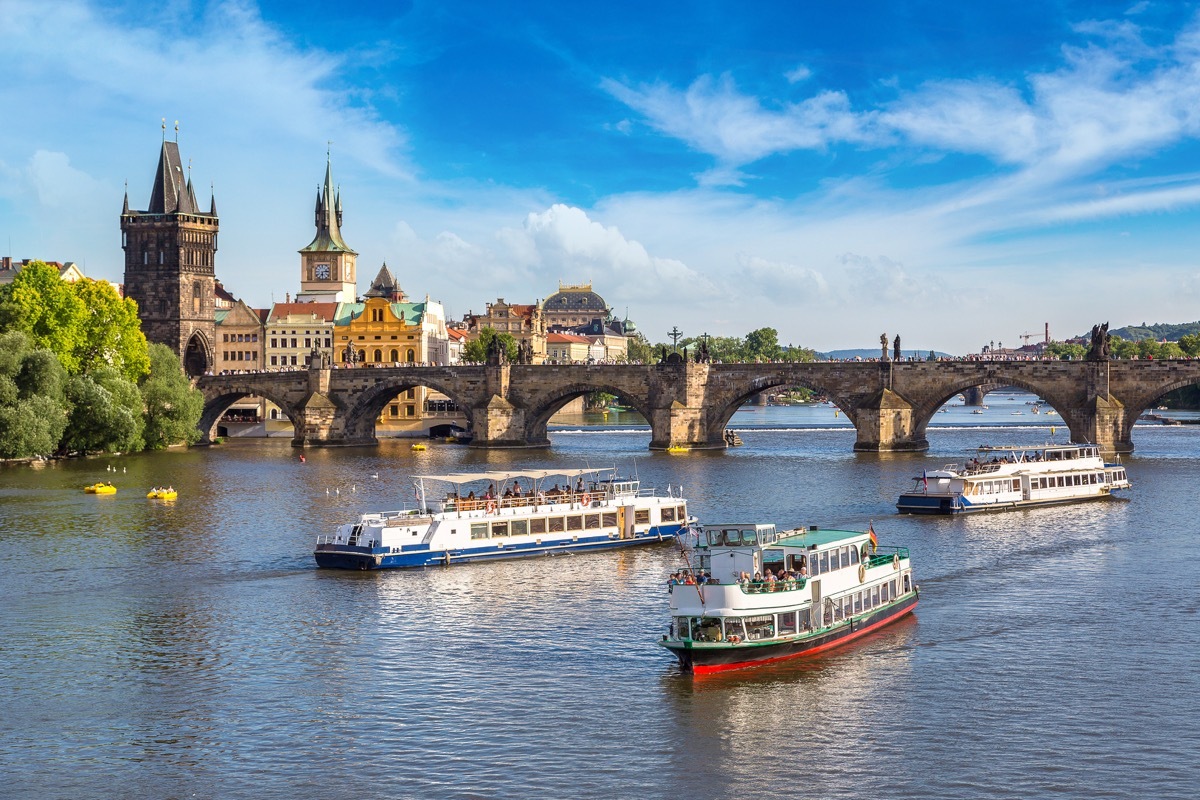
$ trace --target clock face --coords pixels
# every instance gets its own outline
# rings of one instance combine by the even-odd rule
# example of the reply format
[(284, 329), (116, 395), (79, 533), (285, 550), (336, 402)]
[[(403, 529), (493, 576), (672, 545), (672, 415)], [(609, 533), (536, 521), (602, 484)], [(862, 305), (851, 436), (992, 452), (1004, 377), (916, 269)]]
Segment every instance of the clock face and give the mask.
[(327, 280), (330, 275), (330, 269), (328, 264), (316, 264), (314, 273), (317, 280)]

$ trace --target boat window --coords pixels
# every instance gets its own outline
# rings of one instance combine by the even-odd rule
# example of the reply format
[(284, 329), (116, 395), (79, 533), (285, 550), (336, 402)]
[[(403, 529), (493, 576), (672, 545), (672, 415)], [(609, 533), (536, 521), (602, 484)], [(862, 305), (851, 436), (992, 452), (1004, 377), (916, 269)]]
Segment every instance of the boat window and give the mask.
[(854, 604), (853, 607), (854, 613), (860, 613), (862, 610), (862, 592), (858, 592), (854, 594), (853, 599)]
[(807, 564), (807, 558), (802, 554), (789, 554), (787, 560), (789, 570), (796, 572), (802, 568), (806, 568)]
[(486, 539), (488, 535), (488, 524), (486, 523), (472, 523), (470, 534), (472, 539)]
[(650, 520), (650, 514), (649, 509), (642, 509), (640, 510), (635, 510), (635, 524), (649, 524)]
[(777, 539), (776, 532), (772, 529), (768, 530), (763, 530), (761, 533), (761, 540), (763, 544), (769, 544), (774, 543)]
[(880, 586), (876, 586), (872, 588), (872, 607), (880, 605)]
[(811, 558), (808, 562), (808, 566), (810, 577), (815, 577), (821, 574), (819, 558), (817, 554), (813, 553)]
[(600, 514), (586, 514), (584, 520), (585, 529), (591, 530), (600, 528)]
[(508, 535), (508, 521), (502, 522), (493, 522), (491, 528), (491, 533), (493, 537), (502, 537)]
[(703, 617), (694, 617), (690, 619), (691, 629), (691, 639), (698, 641), (720, 641), (722, 637), (721, 630), (721, 622), (719, 618)]
[(661, 519), (664, 522), (670, 522), (675, 520), (675, 507), (664, 507), (660, 509)]
[(685, 639), (690, 638), (689, 634), (688, 617), (672, 617), (671, 630), (670, 634), (672, 639)]
[(890, 598), (890, 593), (891, 581), (883, 583), (880, 588), (881, 592), (881, 601), (884, 603), (889, 602)]
[(724, 620), (725, 633), (726, 637), (737, 636), (745, 640), (745, 629), (741, 618), (729, 618)]
[(716, 531), (708, 530), (706, 534), (709, 546), (719, 546), (723, 544), (724, 540), (724, 536), (722, 531)]
[(536, 534), (546, 533), (547, 527), (547, 520), (544, 518), (537, 518), (529, 521), (530, 523), (530, 532)]
[(583, 519), (582, 515), (573, 515), (566, 518), (566, 527), (568, 531), (578, 531), (583, 529)]
[(549, 532), (561, 532), (565, 530), (564, 518), (560, 517), (547, 518), (548, 524)]
[(529, 524), (529, 520), (513, 520), (510, 524), (510, 534), (513, 536), (526, 535), (528, 532)]
[(727, 546), (735, 546), (740, 544), (740, 531), (727, 529), (722, 531), (722, 535), (723, 543)]
[(829, 565), (831, 570), (836, 570), (841, 568), (843, 555), (842, 548), (836, 548), (838, 549), (831, 550), (829, 554)]
[(841, 620), (843, 617), (842, 598), (832, 599), (827, 605), (826, 614), (826, 625), (832, 624)]
[(686, 521), (686, 506), (681, 505), (677, 507), (677, 519), (680, 521)]
[(614, 512), (610, 512), (602, 514), (602, 525), (605, 527), (616, 527), (617, 523), (617, 514)]
[(830, 563), (830, 555), (829, 551), (824, 551), (819, 554), (819, 573), (822, 574), (829, 572), (831, 568)]
[(797, 613), (793, 610), (792, 612), (782, 613), (778, 615), (778, 632), (780, 636), (794, 634), (797, 632)]
[(744, 620), (747, 633), (748, 640), (757, 640), (773, 638), (775, 634), (775, 622), (774, 615), (746, 617)]

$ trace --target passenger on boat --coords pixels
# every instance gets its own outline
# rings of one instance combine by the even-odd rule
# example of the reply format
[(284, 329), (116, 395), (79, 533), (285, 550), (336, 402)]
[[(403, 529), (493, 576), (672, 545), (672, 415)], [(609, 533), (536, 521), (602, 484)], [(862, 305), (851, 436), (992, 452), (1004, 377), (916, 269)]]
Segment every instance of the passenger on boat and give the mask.
[(489, 485), (484, 496), (484, 500), (490, 500), (495, 498), (495, 488), (494, 484), (489, 484)]

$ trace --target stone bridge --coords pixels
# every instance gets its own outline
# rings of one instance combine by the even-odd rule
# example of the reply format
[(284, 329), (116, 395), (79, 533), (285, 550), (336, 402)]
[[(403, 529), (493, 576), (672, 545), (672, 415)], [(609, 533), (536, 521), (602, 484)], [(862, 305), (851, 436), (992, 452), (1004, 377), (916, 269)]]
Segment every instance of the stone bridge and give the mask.
[(737, 408), (754, 394), (777, 388), (803, 386), (829, 398), (857, 428), (856, 451), (926, 450), (926, 426), (940, 407), (954, 395), (976, 386), (1014, 386), (1037, 394), (1056, 410), (1076, 442), (1098, 443), (1109, 451), (1132, 451), (1131, 429), (1138, 416), (1169, 391), (1200, 382), (1200, 360), (1124, 361), (1009, 361), (833, 362), (757, 364), (569, 365), (467, 365), (416, 367), (327, 369), (206, 376), (196, 382), (206, 401), (199, 427), (209, 442), (224, 411), (248, 394), (265, 398), (278, 405), (294, 424), (296, 447), (376, 444), (375, 422), (391, 399), (410, 388), (425, 386), (447, 395), (465, 412), (475, 447), (547, 447), (547, 420), (569, 401), (588, 392), (602, 391), (617, 395), (646, 418), (651, 426), (651, 450), (679, 446), (696, 449), (724, 448), (724, 429)]

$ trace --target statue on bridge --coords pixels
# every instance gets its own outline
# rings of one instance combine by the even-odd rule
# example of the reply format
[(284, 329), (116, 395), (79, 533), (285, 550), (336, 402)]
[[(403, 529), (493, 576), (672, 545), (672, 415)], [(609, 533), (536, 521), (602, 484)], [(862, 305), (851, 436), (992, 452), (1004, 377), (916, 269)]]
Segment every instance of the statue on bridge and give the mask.
[(1110, 348), (1108, 330), (1110, 323), (1106, 322), (1101, 325), (1094, 325), (1091, 332), (1091, 341), (1089, 349), (1086, 355), (1086, 360), (1093, 361), (1105, 361), (1110, 359)]
[(506, 348), (499, 336), (494, 336), (488, 343), (486, 358), (486, 364), (490, 366), (499, 366), (508, 363)]
[(901, 360), (901, 343), (900, 336), (896, 335), (893, 344), (893, 358), (896, 362)]
[(347, 344), (347, 345), (343, 353), (343, 361), (348, 364), (352, 365), (357, 363), (360, 359), (357, 351), (352, 344)]
[(880, 337), (881, 349), (881, 361), (888, 361), (888, 337), (885, 331)]
[(517, 358), (516, 363), (523, 365), (528, 365), (533, 363), (533, 350), (531, 340), (521, 340), (518, 344)]
[(700, 340), (696, 347), (695, 358), (696, 363), (711, 363), (711, 357), (706, 338)]

